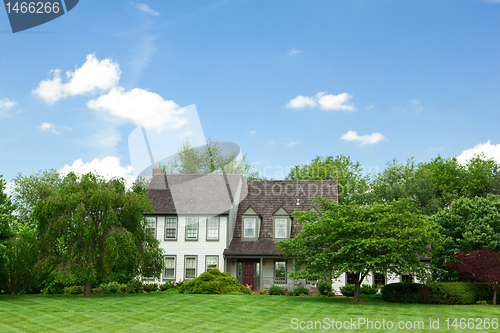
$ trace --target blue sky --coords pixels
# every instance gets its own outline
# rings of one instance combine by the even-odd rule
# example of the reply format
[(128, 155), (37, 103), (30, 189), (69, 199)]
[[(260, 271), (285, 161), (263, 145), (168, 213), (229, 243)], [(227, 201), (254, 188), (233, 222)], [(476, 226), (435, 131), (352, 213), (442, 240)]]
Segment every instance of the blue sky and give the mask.
[(316, 156), (345, 154), (360, 162), (367, 169), (382, 171), (387, 161), (396, 158), (401, 161), (414, 156), (417, 161), (428, 161), (438, 155), (467, 157), (481, 151), (500, 161), (500, 1), (355, 1), (148, 1), (142, 2), (82, 0), (72, 11), (53, 21), (26, 31), (12, 34), (5, 10), (0, 10), (0, 172), (9, 181), (19, 173), (28, 174), (45, 169), (86, 171), (90, 168), (111, 176), (132, 176), (132, 168), (128, 148), (128, 136), (138, 125), (169, 128), (176, 120), (182, 107), (195, 104), (205, 137), (238, 144), (256, 168), (277, 180), (285, 176), (287, 167), (308, 162)]

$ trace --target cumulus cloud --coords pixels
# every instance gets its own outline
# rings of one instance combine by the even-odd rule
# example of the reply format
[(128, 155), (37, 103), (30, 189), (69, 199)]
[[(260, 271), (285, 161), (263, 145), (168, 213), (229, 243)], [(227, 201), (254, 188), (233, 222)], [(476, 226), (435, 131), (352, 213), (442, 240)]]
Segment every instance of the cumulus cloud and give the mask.
[(136, 3), (132, 2), (130, 4), (140, 11), (144, 12), (153, 16), (157, 16), (161, 14), (159, 12), (152, 9), (149, 5), (142, 3), (134, 4)]
[(17, 103), (13, 101), (8, 98), (2, 98), (4, 99), (0, 99), (0, 110), (8, 110), (16, 105)]
[(339, 110), (352, 112), (356, 110), (354, 106), (350, 101), (353, 96), (345, 92), (337, 95), (331, 94), (326, 94), (326, 92), (319, 92), (313, 97), (308, 97), (300, 95), (290, 101), (286, 106), (289, 108), (300, 108), (311, 107), (311, 108), (319, 106), (321, 110), (335, 111)]
[(349, 131), (341, 137), (341, 139), (350, 142), (352, 141), (357, 142), (361, 145), (359, 146), (368, 145), (372, 145), (377, 143), (381, 141), (388, 140), (385, 136), (378, 132), (374, 133), (370, 135), (367, 134), (363, 135), (358, 135), (356, 131)]
[(13, 190), (14, 186), (13, 182), (6, 182), (5, 187), (3, 190), (3, 192), (7, 194), (7, 195), (11, 195)]
[(291, 56), (295, 54), (299, 54), (301, 51), (300, 49), (296, 50), (298, 49), (293, 49), (289, 52), (289, 56)]
[(287, 147), (292, 147), (296, 145), (300, 144), (300, 140), (289, 140), (287, 144)]
[(92, 109), (109, 113), (109, 114), (134, 123), (139, 126), (143, 126), (147, 128), (155, 128), (159, 130), (166, 125), (171, 128), (177, 128), (185, 124), (188, 121), (182, 117), (183, 109), (171, 100), (165, 100), (158, 94), (137, 88), (127, 91), (122, 87), (115, 87), (106, 94), (88, 102), (87, 106)]
[(56, 131), (55, 126), (55, 124), (51, 124), (51, 123), (44, 122), (39, 126), (40, 130), (45, 131), (52, 131), (52, 133), (58, 134), (58, 131)]
[(80, 159), (74, 161), (72, 165), (66, 165), (58, 171), (62, 174), (65, 175), (71, 172), (79, 174), (85, 174), (91, 172), (96, 172), (103, 177), (108, 180), (114, 177), (123, 177), (127, 182), (128, 187), (131, 187), (136, 178), (132, 174), (133, 166), (120, 166), (120, 158), (112, 156), (108, 156), (101, 159), (96, 158), (90, 162), (85, 163)]
[(92, 94), (100, 92), (105, 92), (118, 85), (121, 73), (121, 71), (118, 64), (110, 59), (104, 59), (100, 61), (96, 58), (94, 54), (89, 54), (86, 58), (86, 62), (79, 68), (77, 68), (73, 71), (67, 71), (66, 76), (67, 82), (64, 84), (60, 74), (62, 72), (58, 69), (50, 71), (54, 78), (41, 81), (38, 86), (32, 93), (41, 98), (48, 104), (52, 104), (63, 98), (70, 96)]
[(487, 159), (494, 159), (498, 163), (500, 163), (500, 144), (492, 145), (490, 140), (483, 144), (481, 143), (472, 148), (465, 150), (457, 157), (458, 163), (465, 164), (467, 160), (469, 160), (474, 157), (480, 154), (484, 154)]

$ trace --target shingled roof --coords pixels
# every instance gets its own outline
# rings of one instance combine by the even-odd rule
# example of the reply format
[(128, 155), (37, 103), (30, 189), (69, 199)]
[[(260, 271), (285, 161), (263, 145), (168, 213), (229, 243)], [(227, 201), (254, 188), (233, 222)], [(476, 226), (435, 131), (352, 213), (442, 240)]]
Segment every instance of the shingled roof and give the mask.
[(155, 175), (152, 180), (148, 188), (148, 197), (152, 203), (154, 214), (171, 213), (180, 214), (187, 213), (220, 214), (229, 211), (239, 186), (243, 180), (241, 175), (220, 175), (216, 174), (202, 175)]
[[(338, 199), (338, 180), (308, 180), (306, 181), (248, 181), (248, 194), (244, 200), (239, 204), (234, 232), (232, 240), (228, 248), (224, 251), (224, 255), (234, 256), (245, 255), (278, 255), (281, 253), (276, 249), (273, 237), (273, 215), (281, 206), (289, 215), (296, 211), (306, 211), (310, 209), (312, 204), (313, 198), (318, 197), (328, 198), (337, 201)], [(249, 207), (253, 208), (262, 220), (258, 239), (254, 241), (241, 239), (242, 223), (242, 215)], [(292, 223), (291, 237), (295, 237), (300, 231), (299, 227)]]

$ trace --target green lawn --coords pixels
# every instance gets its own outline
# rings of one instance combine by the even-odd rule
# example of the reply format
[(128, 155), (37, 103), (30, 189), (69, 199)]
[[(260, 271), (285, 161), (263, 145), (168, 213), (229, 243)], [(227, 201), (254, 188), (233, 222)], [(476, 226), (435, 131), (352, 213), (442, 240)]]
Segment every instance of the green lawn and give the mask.
[[(263, 296), (233, 295), (190, 295), (159, 293), (148, 294), (99, 295), (90, 297), (85, 297), (66, 295), (20, 295), (16, 296), (0, 295), (0, 332), (128, 332), (259, 332), (312, 331), (308, 330), (292, 329), (292, 318), (296, 318), (300, 321), (321, 321), (325, 318), (332, 318), (336, 321), (357, 320), (361, 317), (374, 321), (390, 320), (396, 325), (401, 321), (423, 321), (426, 329), (398, 329), (393, 331), (402, 332), (420, 332), (435, 331), (464, 332), (483, 331), (500, 332), (500, 328), (487, 330), (446, 328), (446, 318), (500, 318), (500, 307), (472, 305), (466, 306), (422, 305), (398, 304), (386, 303), (379, 299), (366, 299), (366, 303), (356, 304), (350, 303), (345, 298)], [(384, 332), (392, 330), (374, 329), (367, 330), (365, 325), (363, 329), (333, 330), (344, 332)], [(429, 318), (440, 319), (440, 330), (429, 330)]]

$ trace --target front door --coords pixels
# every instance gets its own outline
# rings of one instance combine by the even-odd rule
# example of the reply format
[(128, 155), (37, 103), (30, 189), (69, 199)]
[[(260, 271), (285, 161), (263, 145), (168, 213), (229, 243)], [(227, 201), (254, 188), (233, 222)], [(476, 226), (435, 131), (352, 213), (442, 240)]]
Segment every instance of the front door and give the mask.
[(247, 285), (253, 290), (255, 286), (255, 262), (251, 261), (244, 261), (243, 263), (243, 267), (242, 284), (246, 286)]

